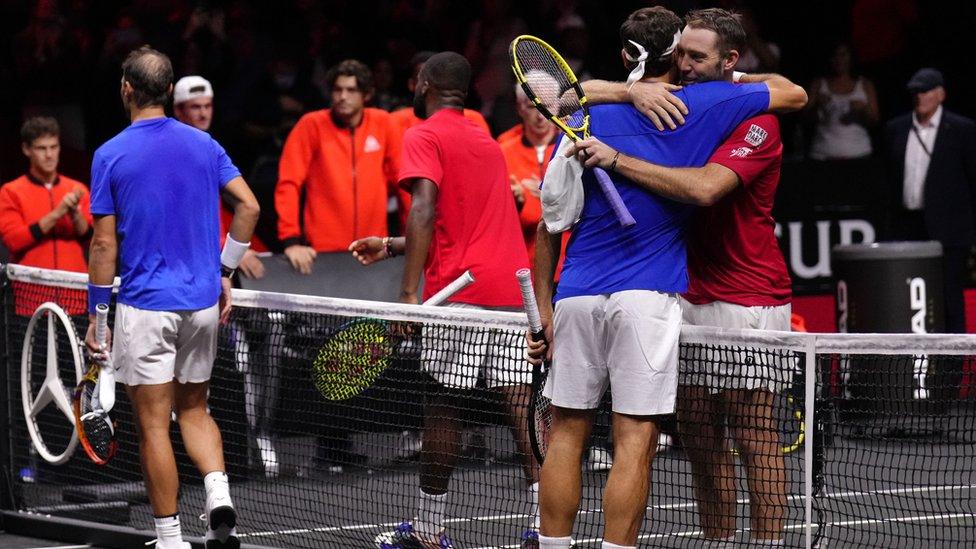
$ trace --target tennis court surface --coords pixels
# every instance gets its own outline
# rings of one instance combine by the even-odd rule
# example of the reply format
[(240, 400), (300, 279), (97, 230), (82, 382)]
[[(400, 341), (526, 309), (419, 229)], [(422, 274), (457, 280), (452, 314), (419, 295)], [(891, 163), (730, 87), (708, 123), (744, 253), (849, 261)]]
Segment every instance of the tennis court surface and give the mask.
[[(445, 334), (466, 340), (473, 351), (492, 354), (504, 368), (505, 354), (483, 343), (490, 339), (522, 337), (525, 316), (240, 291), (231, 324), (222, 331), (211, 396), (211, 412), (221, 426), (243, 543), (259, 547), (376, 547), (376, 538), (414, 515), (418, 489), (417, 430), (423, 422), (424, 401), (441, 388), (421, 371), (424, 347), (444, 343), (419, 334)], [(774, 376), (787, 382), (776, 402), (777, 429), (786, 470), (783, 510), (786, 547), (976, 547), (976, 403), (971, 392), (976, 336), (871, 336), (741, 332), (686, 328), (681, 336), (684, 364), (751, 364), (749, 376)], [(28, 317), (41, 301), (60, 303), (78, 330), (84, 329), (85, 276), (7, 266), (4, 299), (8, 431), (3, 450), (12, 496), (3, 502), (8, 516), (43, 517), (96, 531), (142, 532), (151, 540), (151, 513), (142, 484), (129, 406), (121, 390), (113, 416), (118, 423), (119, 452), (108, 466), (94, 466), (81, 451), (69, 452), (57, 466), (33, 451), (22, 405), (25, 394), (33, 410), (28, 415), (53, 455), (69, 448), (73, 429), (55, 395), (45, 407), (37, 398), (55, 370), (63, 387), (73, 387), (77, 374), (69, 337), (51, 315), (40, 318), (28, 334)], [(521, 534), (531, 523), (529, 499), (519, 457), (499, 396), (480, 387), (456, 399), (464, 423), (459, 462), (451, 483), (447, 528), (457, 548), (519, 547)], [(358, 395), (343, 401), (326, 401), (315, 388), (311, 366), (336, 330), (357, 318), (381, 319), (391, 326), (409, 323), (415, 336), (398, 346), (376, 381)], [(688, 460), (678, 430), (674, 442), (654, 460), (652, 492), (639, 542), (640, 547), (703, 547)], [(574, 537), (579, 547), (599, 547), (602, 518), (599, 499), (608, 474), (599, 463), (586, 463), (582, 504)], [(180, 504), (186, 534), (202, 535), (203, 487), (173, 431), (183, 485)], [(749, 546), (750, 508), (741, 459), (737, 457), (737, 545)], [(610, 448), (607, 412), (602, 411), (591, 444)]]

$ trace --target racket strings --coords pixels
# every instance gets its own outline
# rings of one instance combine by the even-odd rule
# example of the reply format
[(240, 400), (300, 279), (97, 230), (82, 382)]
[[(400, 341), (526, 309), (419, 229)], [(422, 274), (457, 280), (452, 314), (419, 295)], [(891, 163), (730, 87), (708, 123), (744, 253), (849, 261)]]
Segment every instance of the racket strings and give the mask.
[(94, 456), (100, 460), (106, 461), (111, 458), (114, 453), (115, 431), (108, 414), (103, 411), (93, 409), (93, 403), (96, 384), (87, 379), (79, 396), (79, 422), (80, 434), (87, 448)]
[(578, 133), (585, 131), (584, 100), (574, 85), (575, 77), (567, 73), (551, 51), (536, 42), (529, 40), (520, 40), (515, 44), (514, 54), (525, 80), (525, 85), (550, 113), (561, 119), (571, 129)]
[(357, 321), (335, 333), (319, 351), (313, 363), (313, 380), (318, 390), (329, 399), (340, 400), (354, 396), (370, 385), (388, 365), (395, 346), (394, 338), (385, 324), (369, 321)]

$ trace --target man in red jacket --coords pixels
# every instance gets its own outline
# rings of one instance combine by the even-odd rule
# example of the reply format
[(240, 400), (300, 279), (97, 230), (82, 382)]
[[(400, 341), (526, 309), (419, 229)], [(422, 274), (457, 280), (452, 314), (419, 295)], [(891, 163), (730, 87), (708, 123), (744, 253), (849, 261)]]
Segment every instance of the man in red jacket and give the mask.
[(30, 164), (26, 174), (4, 185), (0, 191), (0, 236), (10, 252), (12, 262), (32, 266), (83, 272), (87, 270), (82, 243), (90, 234), (89, 196), (85, 184), (57, 174), (60, 150), (59, 127), (55, 119), (48, 117), (36, 117), (26, 120), (21, 130), (23, 152)]
[[(89, 191), (83, 183), (58, 174), (60, 146), (60, 130), (56, 119), (48, 117), (35, 117), (27, 120), (21, 128), (22, 150), (29, 161), (29, 168), (26, 174), (0, 187), (0, 238), (9, 251), (11, 262), (30, 266), (79, 272), (87, 272), (83, 244), (91, 235), (91, 215), (89, 209)], [(37, 305), (54, 297), (43, 293), (41, 288), (33, 289), (23, 294), (26, 298), (17, 300), (17, 314), (31, 315)], [(83, 302), (77, 310), (67, 310), (70, 315), (84, 312)]]
[(285, 254), (294, 268), (302, 274), (310, 274), (316, 253), (345, 251), (352, 240), (373, 234), (388, 235), (387, 213), (395, 167), (390, 140), (389, 113), (378, 109), (365, 107), (373, 92), (372, 74), (367, 66), (356, 60), (347, 60), (330, 69), (327, 78), (331, 91), (332, 108), (310, 112), (300, 119), (286, 140), (279, 164), (279, 177), (275, 193), (275, 204), (278, 215), (278, 232)]

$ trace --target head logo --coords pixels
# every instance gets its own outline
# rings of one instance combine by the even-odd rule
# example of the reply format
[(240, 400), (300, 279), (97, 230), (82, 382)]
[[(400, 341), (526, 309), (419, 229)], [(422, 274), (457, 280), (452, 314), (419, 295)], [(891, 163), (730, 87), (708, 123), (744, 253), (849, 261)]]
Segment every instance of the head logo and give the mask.
[(926, 302), (926, 284), (924, 279), (920, 277), (909, 278), (910, 307), (913, 312), (911, 320), (911, 332), (923, 334), (927, 333), (926, 326), (927, 307)]
[(748, 147), (739, 147), (730, 151), (730, 158), (744, 158), (752, 153), (752, 149)]

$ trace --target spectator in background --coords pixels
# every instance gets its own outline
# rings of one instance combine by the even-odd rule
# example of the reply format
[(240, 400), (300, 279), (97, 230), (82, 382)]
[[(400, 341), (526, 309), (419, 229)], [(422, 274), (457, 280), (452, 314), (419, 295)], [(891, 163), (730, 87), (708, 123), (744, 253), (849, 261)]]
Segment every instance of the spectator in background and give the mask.
[(523, 122), (519, 125), (523, 128), (520, 138), (507, 140), (501, 143), (501, 148), (507, 167), (511, 186), (519, 214), (522, 234), (525, 241), (529, 259), (535, 256), (535, 239), (539, 222), (541, 218), (540, 183), (552, 155), (557, 131), (556, 127), (534, 107), (520, 86), (516, 83), (515, 90), (517, 111)]
[(775, 43), (764, 39), (762, 35), (752, 9), (741, 5), (738, 9), (738, 16), (746, 34), (747, 42), (740, 55), (736, 70), (747, 73), (769, 73), (778, 71), (780, 60), (780, 47)]
[[(213, 119), (213, 89), (209, 81), (200, 76), (192, 75), (181, 78), (174, 86), (173, 99), (173, 105), (174, 115), (179, 121), (205, 132), (209, 132)], [(254, 235), (250, 247), (245, 253), (238, 267), (242, 275), (248, 278), (262, 278), (264, 274), (264, 266), (256, 253), (267, 251), (267, 247)], [(228, 233), (233, 214), (226, 203), (222, 203), (221, 214), (221, 231), (222, 239)]]
[(817, 161), (862, 158), (872, 155), (872, 147), (869, 130), (878, 124), (879, 118), (878, 104), (874, 86), (870, 80), (859, 75), (854, 69), (851, 49), (847, 43), (839, 43), (834, 47), (830, 57), (828, 72), (823, 78), (814, 79), (809, 88), (811, 98), (808, 110), (815, 118), (815, 128), (809, 157)]
[(565, 13), (556, 23), (555, 27), (559, 35), (559, 51), (571, 68), (579, 81), (585, 81), (592, 78), (587, 65), (589, 50), (590, 36), (584, 19), (576, 13)]
[(491, 122), (491, 127), (497, 131), (509, 127), (517, 121), (514, 111), (514, 97), (511, 93), (511, 84), (514, 80), (511, 69), (508, 54), (508, 46), (514, 38), (527, 32), (528, 28), (524, 21), (512, 13), (512, 0), (482, 0), (481, 5), (481, 17), (472, 23), (463, 55), (471, 62), (474, 77), (472, 84), (473, 89), (482, 102), (480, 112)]
[[(279, 165), (279, 178), (275, 194), (279, 234), (286, 255), (293, 268), (303, 274), (310, 274), (317, 253), (346, 251), (350, 241), (373, 234), (388, 235), (387, 208), (395, 166), (391, 152), (389, 113), (365, 106), (374, 92), (372, 73), (366, 65), (356, 60), (345, 60), (331, 69), (327, 80), (331, 89), (332, 108), (308, 113), (300, 119), (286, 140)], [(304, 209), (300, 208), (304, 191)]]
[[(391, 128), (392, 158), (396, 164), (392, 174), (398, 173), (403, 137), (408, 129), (423, 122), (417, 115), (412, 107), (406, 107), (391, 113), (390, 118)], [(418, 80), (418, 76), (423, 65), (434, 53), (430, 51), (421, 51), (414, 55), (411, 61), (411, 74), (407, 81), (407, 86), (410, 96), (414, 95)], [(407, 215), (411, 205), (411, 196), (409, 190), (397, 187), (396, 191), (399, 227), (405, 227)], [(464, 117), (490, 133), (487, 123), (482, 115), (477, 111), (465, 108), (463, 112)]]
[(0, 187), (0, 236), (11, 255), (11, 262), (30, 266), (79, 272), (87, 272), (87, 266), (83, 244), (91, 235), (91, 219), (88, 190), (82, 183), (58, 174), (60, 147), (60, 130), (56, 119), (48, 117), (36, 117), (26, 120), (21, 129), (22, 152), (29, 159), (29, 168), (26, 174)]
[(965, 333), (965, 321), (963, 292), (966, 263), (970, 247), (976, 240), (976, 122), (944, 109), (942, 105), (946, 97), (943, 75), (937, 69), (923, 68), (916, 72), (906, 85), (913, 98), (914, 111), (889, 120), (884, 131), (888, 169), (889, 209), (889, 236), (903, 240), (936, 240), (942, 244), (946, 321), (946, 333)]
[(375, 107), (390, 112), (402, 108), (408, 105), (407, 99), (394, 93), (393, 89), (395, 78), (392, 64), (389, 59), (381, 58), (374, 63), (372, 69), (374, 77), (374, 84), (375, 88), (374, 97), (372, 103)]

